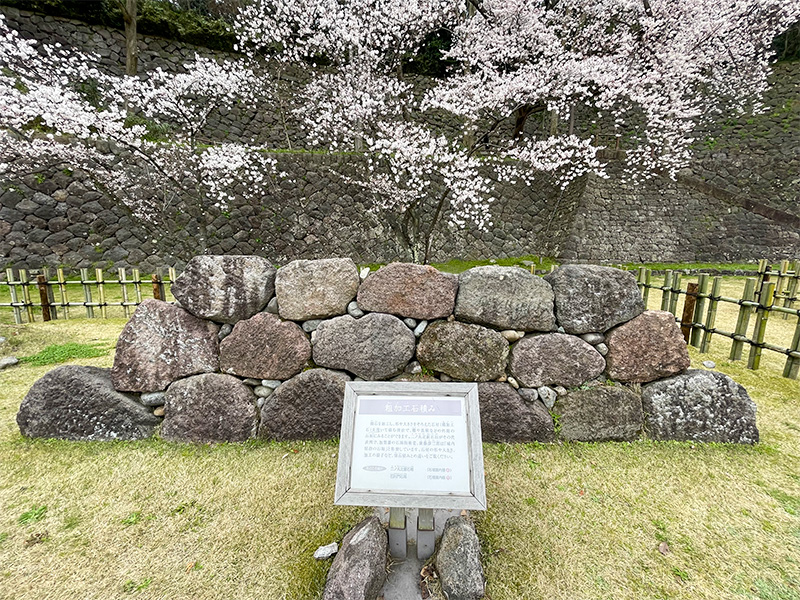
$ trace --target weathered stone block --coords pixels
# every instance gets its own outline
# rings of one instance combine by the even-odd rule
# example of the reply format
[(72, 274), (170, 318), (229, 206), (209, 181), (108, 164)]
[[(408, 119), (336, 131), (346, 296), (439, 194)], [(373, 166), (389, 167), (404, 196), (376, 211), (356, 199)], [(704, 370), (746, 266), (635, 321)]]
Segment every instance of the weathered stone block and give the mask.
[(362, 310), (385, 313), (417, 319), (437, 319), (446, 317), (452, 313), (458, 287), (458, 278), (454, 275), (441, 272), (430, 266), (406, 263), (392, 263), (381, 268), (366, 279), (358, 289), (358, 307)]
[(116, 391), (112, 384), (109, 369), (72, 365), (56, 367), (35, 382), (23, 400), (16, 418), (17, 423), (23, 436), (75, 440), (134, 440), (150, 437), (161, 420), (155, 416), (133, 396)]
[(517, 379), (521, 386), (537, 388), (544, 386), (558, 385), (568, 387), (579, 385), (596, 377), (604, 371), (606, 364), (604, 359), (592, 346), (575, 336), (558, 333), (527, 336), (513, 346), (510, 362), (510, 372)]
[(509, 343), (499, 332), (477, 325), (458, 322), (439, 321), (429, 326), (421, 336), (417, 348), (417, 357), (422, 366), (444, 373), (455, 379), (480, 382), (493, 380), (504, 374), (509, 350)]
[(615, 386), (598, 386), (583, 390), (573, 390), (558, 398), (553, 412), (559, 416), (559, 436), (566, 440), (591, 442), (608, 441), (629, 441), (637, 439), (643, 424), (642, 399), (639, 395), (620, 385)]
[(414, 355), (416, 338), (411, 330), (397, 317), (382, 313), (371, 313), (357, 320), (348, 314), (323, 322), (318, 326), (313, 346), (313, 360), (318, 366), (346, 370), (366, 380), (378, 380), (387, 379), (399, 374)]
[(479, 397), (482, 438), (484, 442), (496, 442), (519, 443), (534, 441), (545, 442), (553, 441), (554, 436), (554, 426), (552, 418), (543, 404), (537, 400), (526, 402), (510, 384), (498, 382), (479, 383)]
[(455, 317), (462, 321), (484, 325), (506, 330), (539, 331), (551, 331), (555, 323), (553, 308), (554, 297), (552, 288), (545, 280), (519, 267), (503, 267), (490, 265), (470, 269), (460, 274), (458, 281), (458, 293), (455, 309)]
[(282, 318), (299, 321), (332, 317), (345, 314), (348, 303), (355, 298), (360, 281), (355, 263), (350, 259), (299, 260), (293, 261), (278, 270), (275, 283), (279, 314)]

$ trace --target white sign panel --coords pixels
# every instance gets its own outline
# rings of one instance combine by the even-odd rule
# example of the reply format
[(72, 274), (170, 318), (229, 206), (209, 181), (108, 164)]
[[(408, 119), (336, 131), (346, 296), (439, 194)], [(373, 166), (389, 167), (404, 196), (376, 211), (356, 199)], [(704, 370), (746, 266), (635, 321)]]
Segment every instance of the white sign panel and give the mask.
[(476, 384), (361, 382), (350, 382), (346, 387), (335, 504), (348, 504), (404, 507), (485, 509), (485, 498), (480, 426)]

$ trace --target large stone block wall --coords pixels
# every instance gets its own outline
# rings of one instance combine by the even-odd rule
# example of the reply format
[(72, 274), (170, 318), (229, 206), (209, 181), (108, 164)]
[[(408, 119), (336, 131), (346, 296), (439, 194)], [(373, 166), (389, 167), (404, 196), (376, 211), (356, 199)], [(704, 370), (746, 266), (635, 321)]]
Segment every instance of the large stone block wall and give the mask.
[[(697, 132), (697, 158), (676, 182), (658, 178), (642, 183), (624, 184), (612, 169), (612, 179), (584, 178), (562, 195), (545, 181), (533, 188), (499, 184), (492, 210), (494, 225), (490, 232), (442, 229), (434, 239), (433, 261), (535, 254), (590, 261), (739, 260), (793, 258), (800, 254), (798, 195), (800, 176), (800, 102), (795, 101), (800, 69), (796, 62), (776, 65), (764, 115), (739, 119), (721, 117), (718, 124)], [(409, 259), (394, 231), (391, 216), (376, 217), (370, 210), (373, 202), (364, 190), (341, 179), (357, 170), (360, 158), (352, 155), (321, 155), (303, 152), (275, 155), (289, 176), (276, 193), (253, 206), (239, 199), (226, 213), (166, 215), (158, 228), (135, 217), (121, 203), (97, 191), (86, 174), (56, 171), (20, 182), (0, 182), (0, 264), (34, 269), (43, 266), (181, 266), (196, 253), (260, 254), (281, 261), (344, 254), (362, 262)], [(123, 60), (123, 33), (0, 6), (0, 10), (22, 34), (36, 39), (61, 42), (98, 53), (103, 67), (120, 70)], [(208, 135), (215, 140), (255, 138), (276, 148), (303, 148), (307, 144), (301, 129), (280, 102), (267, 99), (263, 105), (250, 108), (238, 107), (212, 122)], [(143, 35), (140, 46), (140, 66), (143, 71), (158, 67), (174, 70), (197, 53), (208, 56), (213, 52)], [(304, 80), (303, 72), (282, 73), (284, 102)], [(274, 75), (275, 67), (265, 63), (262, 68)]]
[(476, 267), (457, 276), (416, 264), (392, 263), (373, 272), (359, 271), (351, 259), (298, 260), (278, 269), (258, 256), (204, 256), (193, 259), (171, 288), (179, 305), (149, 299), (140, 305), (119, 336), (112, 370), (70, 366), (55, 369), (36, 382), (23, 401), (16, 420), (24, 436), (75, 439), (136, 439), (158, 433), (165, 439), (194, 442), (243, 441), (252, 438), (283, 440), (332, 438), (339, 434), (345, 385), (348, 380), (469, 381), (478, 383), (483, 440), (489, 442), (634, 440), (644, 435), (652, 439), (757, 443), (756, 407), (743, 388), (721, 373), (691, 370), (687, 348), (674, 317), (668, 312), (646, 311), (632, 274), (607, 267), (567, 265), (542, 278), (516, 267)]

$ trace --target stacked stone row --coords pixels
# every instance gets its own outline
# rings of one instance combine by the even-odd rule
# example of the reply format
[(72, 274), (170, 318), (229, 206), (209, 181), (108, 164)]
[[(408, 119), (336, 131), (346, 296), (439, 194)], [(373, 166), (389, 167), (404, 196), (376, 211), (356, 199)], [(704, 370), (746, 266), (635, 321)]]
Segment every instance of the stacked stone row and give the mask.
[[(175, 441), (240, 441), (255, 437), (280, 440), (331, 438), (339, 433), (346, 380), (478, 381), (482, 429), (484, 441), (633, 440), (645, 429), (654, 439), (688, 439), (755, 443), (755, 406), (742, 388), (720, 373), (687, 370), (690, 360), (681, 332), (670, 312), (646, 311), (633, 275), (608, 267), (567, 265), (542, 278), (516, 267), (480, 266), (456, 276), (423, 265), (396, 263), (360, 275), (351, 259), (298, 260), (278, 269), (257, 256), (205, 256), (193, 258), (171, 288), (178, 304), (147, 300), (139, 307), (120, 335), (108, 385), (111, 395), (125, 397), (147, 417), (142, 433), (152, 432), (152, 416), (164, 416), (159, 435)], [(38, 435), (25, 424), (38, 382), (23, 404), (18, 420), (25, 435)]]

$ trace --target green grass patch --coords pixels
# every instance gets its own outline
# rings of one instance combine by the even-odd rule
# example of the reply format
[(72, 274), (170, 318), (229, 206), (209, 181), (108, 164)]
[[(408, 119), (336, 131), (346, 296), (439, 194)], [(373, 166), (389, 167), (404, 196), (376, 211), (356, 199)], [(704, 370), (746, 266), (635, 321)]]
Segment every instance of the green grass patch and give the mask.
[(21, 525), (30, 525), (39, 522), (45, 518), (47, 511), (47, 506), (41, 505), (34, 505), (30, 510), (23, 512), (19, 517), (17, 522)]
[(56, 345), (49, 345), (34, 355), (24, 356), (19, 358), (20, 362), (29, 364), (32, 366), (41, 366), (57, 364), (77, 359), (94, 358), (108, 355), (110, 351), (107, 347), (102, 347), (98, 344), (84, 344), (72, 342)]

